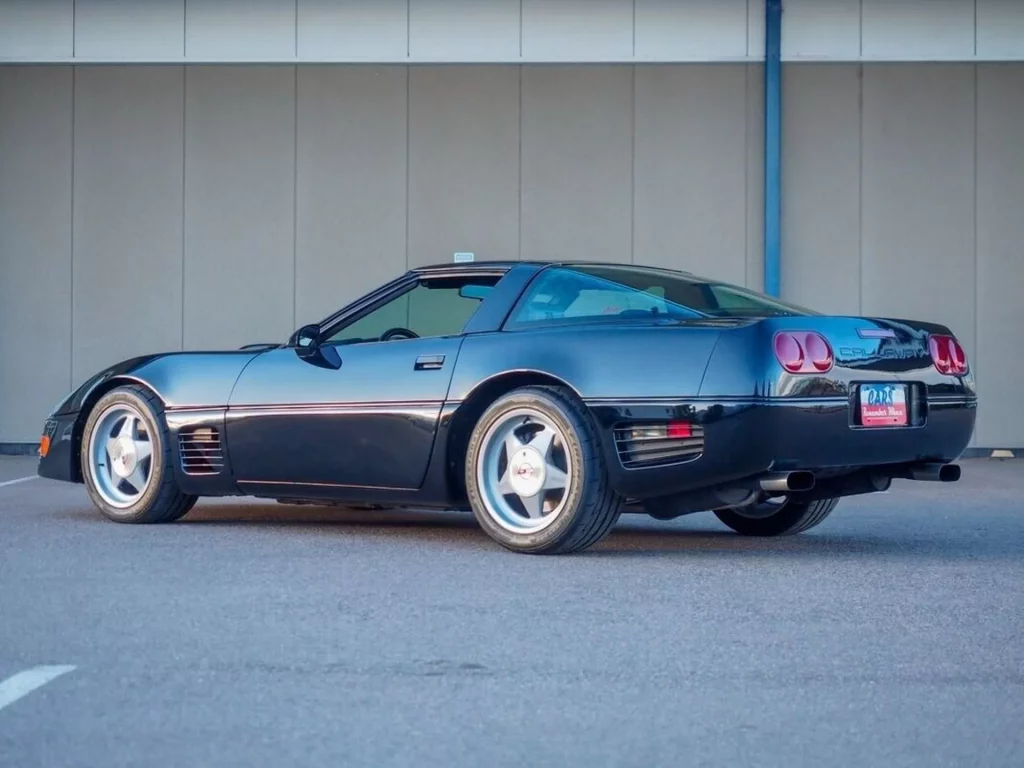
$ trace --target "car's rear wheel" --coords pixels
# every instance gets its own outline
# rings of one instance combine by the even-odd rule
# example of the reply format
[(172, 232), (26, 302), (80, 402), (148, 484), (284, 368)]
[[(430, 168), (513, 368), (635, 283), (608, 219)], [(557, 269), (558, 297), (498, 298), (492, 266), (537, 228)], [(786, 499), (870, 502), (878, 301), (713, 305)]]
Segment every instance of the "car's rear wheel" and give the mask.
[(557, 387), (530, 386), (514, 390), (497, 399), (480, 417), (470, 437), (466, 462), (466, 486), (473, 513), (484, 530), (501, 545), (513, 551), (538, 554), (561, 554), (583, 551), (607, 535), (621, 514), (622, 498), (611, 488), (596, 429), (583, 404), (568, 390)]
[(84, 483), (94, 504), (108, 519), (124, 523), (159, 523), (170, 522), (184, 516), (194, 505), (197, 497), (181, 493), (174, 478), (169, 436), (162, 415), (162, 404), (152, 393), (138, 386), (124, 386), (113, 390), (102, 397), (91, 411), (84, 428), (81, 446), (81, 464)]
[(738, 507), (716, 510), (715, 513), (719, 520), (733, 530), (743, 535), (765, 537), (797, 534), (809, 530), (824, 521), (837, 505), (839, 498), (830, 498), (811, 501), (797, 501), (787, 497), (781, 497), (745, 507)]

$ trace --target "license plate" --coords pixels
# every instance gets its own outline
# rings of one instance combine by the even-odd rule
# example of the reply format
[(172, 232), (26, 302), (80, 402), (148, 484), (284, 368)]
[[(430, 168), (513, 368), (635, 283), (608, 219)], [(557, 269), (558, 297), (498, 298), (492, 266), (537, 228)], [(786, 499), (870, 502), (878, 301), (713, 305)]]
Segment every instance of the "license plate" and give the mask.
[(904, 426), (908, 424), (908, 411), (905, 385), (895, 384), (865, 384), (860, 387), (860, 408), (861, 424), (866, 427)]

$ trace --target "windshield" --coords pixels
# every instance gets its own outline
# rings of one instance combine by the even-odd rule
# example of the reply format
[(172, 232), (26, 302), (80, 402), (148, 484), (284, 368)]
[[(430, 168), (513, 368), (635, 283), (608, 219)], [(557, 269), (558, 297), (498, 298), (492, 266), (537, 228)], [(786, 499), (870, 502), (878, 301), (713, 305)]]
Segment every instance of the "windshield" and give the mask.
[(550, 321), (649, 319), (691, 319), (699, 317), (756, 317), (818, 314), (810, 310), (731, 284), (707, 280), (678, 272), (652, 268), (586, 264), (545, 269), (527, 292), (510, 321), (510, 326)]

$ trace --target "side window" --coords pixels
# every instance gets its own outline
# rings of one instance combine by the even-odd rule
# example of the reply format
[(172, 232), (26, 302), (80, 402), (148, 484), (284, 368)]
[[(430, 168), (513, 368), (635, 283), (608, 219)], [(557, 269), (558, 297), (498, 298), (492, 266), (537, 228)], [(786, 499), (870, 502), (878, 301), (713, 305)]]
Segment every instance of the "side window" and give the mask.
[(467, 278), (423, 279), (410, 290), (382, 305), (334, 332), (326, 341), (337, 344), (349, 344), (381, 341), (384, 334), (395, 329), (394, 339), (456, 335), (460, 333), (499, 278), (493, 275)]
[(530, 289), (507, 324), (509, 328), (528, 324), (564, 320), (590, 320), (602, 318), (648, 318), (656, 316), (669, 317), (693, 317), (693, 313), (665, 299), (664, 287), (653, 285), (642, 289), (568, 269), (553, 268), (545, 271)]

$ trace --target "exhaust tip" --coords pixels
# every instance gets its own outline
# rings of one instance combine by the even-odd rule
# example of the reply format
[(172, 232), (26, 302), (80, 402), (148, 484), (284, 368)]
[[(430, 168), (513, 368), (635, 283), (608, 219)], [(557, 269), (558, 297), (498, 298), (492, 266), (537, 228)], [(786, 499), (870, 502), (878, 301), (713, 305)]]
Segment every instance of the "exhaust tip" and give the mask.
[(940, 482), (955, 482), (959, 480), (961, 476), (961, 467), (956, 464), (946, 464), (941, 466), (938, 472), (938, 478)]
[(763, 477), (758, 484), (765, 491), (778, 493), (799, 492), (805, 492), (811, 490), (815, 484), (815, 478), (813, 473), (809, 471), (794, 471), (773, 474)]
[(812, 490), (815, 485), (815, 478), (813, 473), (808, 471), (796, 471), (789, 473), (787, 480), (788, 490), (796, 492), (803, 492)]

